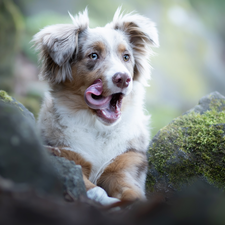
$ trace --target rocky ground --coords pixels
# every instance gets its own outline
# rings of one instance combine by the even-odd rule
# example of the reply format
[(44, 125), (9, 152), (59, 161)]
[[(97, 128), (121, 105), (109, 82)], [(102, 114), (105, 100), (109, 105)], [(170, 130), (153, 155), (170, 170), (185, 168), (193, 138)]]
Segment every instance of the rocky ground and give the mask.
[(9, 96), (4, 91), (0, 91), (0, 224), (106, 224), (136, 224), (140, 225), (151, 224), (225, 224), (225, 216), (223, 212), (225, 207), (225, 198), (224, 193), (225, 181), (225, 97), (215, 92), (201, 99), (199, 105), (173, 121), (159, 132), (151, 141), (148, 154), (149, 158), (149, 168), (147, 182), (147, 192), (149, 196), (149, 201), (145, 203), (121, 204), (120, 209), (110, 209), (87, 199), (80, 166), (63, 158), (50, 155), (44, 147), (35, 128), (35, 120), (32, 114), (21, 104)]

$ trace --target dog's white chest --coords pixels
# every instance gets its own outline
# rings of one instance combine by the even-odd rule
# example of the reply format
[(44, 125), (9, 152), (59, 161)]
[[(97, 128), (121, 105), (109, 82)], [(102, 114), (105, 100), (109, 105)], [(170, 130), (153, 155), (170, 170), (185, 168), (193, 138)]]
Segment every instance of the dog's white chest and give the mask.
[[(46, 96), (46, 98), (39, 116), (38, 125), (44, 139), (53, 146), (64, 146), (77, 153), (86, 161), (91, 163), (92, 167), (91, 173), (89, 179), (91, 182), (96, 183), (97, 179), (109, 164), (114, 159), (119, 155), (131, 149), (135, 149), (136, 151), (145, 152), (147, 149), (149, 139), (149, 135), (147, 127), (148, 119), (143, 113), (142, 105), (132, 104), (124, 110), (120, 121), (116, 124), (112, 126), (106, 126), (96, 119), (96, 116), (91, 113), (87, 110), (74, 111), (69, 109), (63, 104), (58, 104), (56, 98), (54, 104), (50, 97)], [(140, 90), (136, 96), (138, 99), (142, 99), (140, 95), (141, 91)], [(134, 98), (133, 102), (137, 102)], [(142, 103), (139, 100), (138, 103)]]
[(114, 128), (116, 129), (109, 130), (105, 132), (101, 132), (89, 127), (90, 128), (79, 128), (69, 129), (67, 132), (69, 145), (72, 151), (79, 153), (83, 158), (92, 164), (92, 171), (89, 178), (91, 182), (96, 183), (97, 179), (101, 174), (106, 166), (117, 156), (125, 152), (126, 150), (126, 139), (121, 138), (122, 132), (121, 130)]

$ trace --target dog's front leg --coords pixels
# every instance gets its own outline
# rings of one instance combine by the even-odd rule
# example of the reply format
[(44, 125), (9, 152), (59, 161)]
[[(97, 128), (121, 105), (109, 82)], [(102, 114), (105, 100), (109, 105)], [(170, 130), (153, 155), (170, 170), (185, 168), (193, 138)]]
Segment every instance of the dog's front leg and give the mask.
[(45, 146), (48, 150), (51, 153), (57, 156), (63, 157), (69, 160), (71, 160), (82, 167), (83, 178), (87, 192), (87, 196), (91, 199), (96, 201), (104, 205), (110, 205), (114, 203), (119, 202), (119, 199), (108, 197), (107, 192), (100, 187), (99, 187), (94, 184), (88, 179), (91, 172), (91, 163), (90, 163), (85, 160), (77, 153), (73, 151), (69, 150), (69, 148), (67, 147), (59, 147)]
[(61, 157), (64, 157), (70, 160), (73, 160), (77, 165), (81, 165), (83, 174), (83, 178), (87, 192), (87, 197), (98, 202), (104, 205), (110, 205), (114, 203), (119, 201), (118, 199), (110, 197), (109, 198), (106, 192), (106, 191), (92, 183), (88, 178), (89, 178), (91, 171), (91, 163), (83, 159), (83, 157), (79, 155), (79, 154), (72, 151), (61, 148)]
[(125, 153), (116, 157), (116, 159), (106, 168), (101, 176), (97, 181), (97, 185), (103, 188), (107, 192), (109, 196), (120, 199), (120, 200), (125, 201), (145, 200), (145, 183), (147, 168), (147, 163), (146, 154), (134, 151), (129, 151)]
[(87, 191), (95, 187), (96, 187), (88, 178), (90, 174), (91, 170), (91, 163), (83, 159), (84, 158), (77, 153), (71, 150), (68, 149), (70, 149), (69, 147), (61, 146), (53, 147), (55, 146), (49, 146), (45, 145), (46, 149), (52, 154), (56, 156), (63, 157), (69, 160), (70, 160), (74, 161), (76, 165), (80, 165), (82, 169), (84, 183)]

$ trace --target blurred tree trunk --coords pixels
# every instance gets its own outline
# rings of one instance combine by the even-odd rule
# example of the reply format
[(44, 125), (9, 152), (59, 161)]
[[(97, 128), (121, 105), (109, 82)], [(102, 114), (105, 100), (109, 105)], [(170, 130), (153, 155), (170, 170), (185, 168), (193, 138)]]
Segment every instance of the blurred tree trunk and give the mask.
[(0, 0), (0, 89), (3, 89), (7, 91), (11, 91), (12, 90), (13, 82), (13, 76), (16, 53), (17, 53), (19, 45), (19, 35), (23, 27), (23, 19), (19, 11), (14, 3), (10, 0)]

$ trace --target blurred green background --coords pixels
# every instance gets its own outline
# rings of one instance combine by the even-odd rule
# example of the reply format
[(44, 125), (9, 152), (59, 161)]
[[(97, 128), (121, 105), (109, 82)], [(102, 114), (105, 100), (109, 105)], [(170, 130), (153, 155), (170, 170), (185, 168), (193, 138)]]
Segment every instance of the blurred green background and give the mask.
[(37, 116), (40, 108), (41, 101), (43, 94), (48, 88), (47, 83), (38, 81), (38, 73), (39, 71), (37, 55), (31, 47), (30, 41), (33, 35), (46, 25), (61, 23), (71, 23), (71, 19), (68, 15), (68, 11), (74, 15), (88, 6), (90, 21), (90, 27), (103, 26), (112, 20), (114, 13), (118, 6), (121, 6), (125, 12), (135, 11), (150, 18), (156, 23), (159, 32), (160, 48), (154, 49), (155, 55), (151, 58), (152, 72), (150, 86), (147, 90), (147, 96), (146, 103), (148, 112), (153, 116), (151, 118), (152, 136), (156, 134), (159, 129), (166, 125), (173, 119), (196, 105), (201, 97), (213, 91), (218, 91), (225, 96), (225, 0), (124, 0), (120, 1), (116, 0), (21, 0), (0, 0), (0, 89), (4, 89), (20, 101)]

